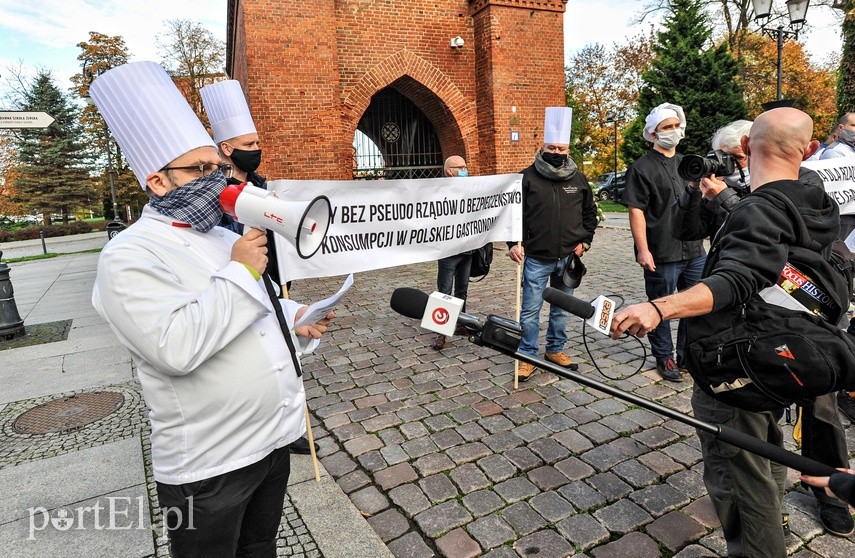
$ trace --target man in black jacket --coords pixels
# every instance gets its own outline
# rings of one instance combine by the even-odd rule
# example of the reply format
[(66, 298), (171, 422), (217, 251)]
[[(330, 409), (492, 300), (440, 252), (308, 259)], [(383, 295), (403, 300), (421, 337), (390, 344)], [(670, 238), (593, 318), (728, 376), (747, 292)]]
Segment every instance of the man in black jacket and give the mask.
[[(612, 327), (613, 337), (627, 331), (639, 336), (649, 333), (664, 319), (698, 316), (714, 312), (728, 313), (776, 281), (788, 258), (789, 246), (797, 241), (794, 225), (784, 210), (761, 197), (749, 195), (734, 207), (718, 235), (715, 253), (710, 254), (700, 282), (687, 290), (622, 309), (616, 313)], [(777, 108), (761, 114), (751, 128), (751, 136), (742, 138), (741, 145), (746, 155), (751, 157), (751, 189), (767, 188), (782, 190), (799, 207), (812, 238), (827, 247), (837, 236), (839, 227), (837, 206), (820, 187), (798, 181), (800, 163), (816, 150), (818, 142), (812, 140), (813, 123), (808, 115), (794, 108)], [(781, 521), (783, 488), (786, 482), (785, 471), (773, 469), (767, 459), (755, 456), (738, 466), (728, 460), (740, 450), (716, 440), (714, 449), (730, 464), (722, 483), (710, 484), (708, 489), (723, 528), (729, 556), (778, 557), (787, 555)], [(781, 445), (782, 436), (776, 421), (769, 421), (773, 426), (764, 433), (764, 440)], [(730, 416), (712, 417), (717, 422), (728, 421)], [(743, 426), (737, 422), (729, 425), (740, 430)]]
[[(574, 290), (563, 282), (563, 277), (568, 267), (578, 260), (590, 247), (597, 224), (596, 209), (592, 191), (586, 178), (569, 155), (570, 125), (572, 118), (572, 109), (564, 107), (551, 107), (546, 109), (543, 146), (536, 155), (534, 163), (522, 172), (523, 204), (523, 239), (521, 245), (510, 244), (509, 258), (523, 266), (522, 303), (520, 319), (523, 335), (518, 351), (534, 356), (538, 351), (539, 315), (544, 302), (543, 293), (548, 284), (569, 294)], [(569, 313), (551, 304), (546, 339), (546, 359), (574, 371), (579, 367), (563, 352), (567, 339), (566, 329)], [(519, 362), (519, 379), (526, 382), (534, 370), (534, 365)]]

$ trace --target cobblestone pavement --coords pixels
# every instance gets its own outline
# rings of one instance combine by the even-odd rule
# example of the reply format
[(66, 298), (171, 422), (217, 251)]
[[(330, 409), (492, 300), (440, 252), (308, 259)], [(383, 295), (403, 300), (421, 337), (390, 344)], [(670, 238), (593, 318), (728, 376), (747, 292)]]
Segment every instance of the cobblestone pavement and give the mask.
[[(512, 558), (517, 556), (678, 557), (724, 556), (724, 542), (703, 483), (698, 438), (691, 427), (540, 371), (518, 390), (513, 390), (513, 360), (455, 336), (440, 353), (429, 348), (433, 334), (420, 329), (418, 322), (396, 315), (388, 306), (393, 288), (406, 286), (435, 291), (435, 263), (427, 263), (360, 274), (321, 349), (306, 361), (306, 387), (323, 464), (397, 557), (415, 558), (431, 556)], [(616, 342), (589, 331), (588, 345), (597, 363), (616, 386), (688, 414), (691, 380), (675, 383), (659, 381), (650, 358), (641, 373), (633, 375), (643, 351), (635, 341)], [(576, 295), (589, 300), (600, 294), (619, 294), (630, 304), (643, 297), (642, 274), (633, 259), (629, 231), (602, 227), (586, 259), (588, 273)], [(796, 474), (790, 473), (794, 485), (786, 497), (791, 513), (790, 553), (802, 557), (855, 557), (855, 542), (825, 534), (818, 523), (815, 501), (795, 486)], [(516, 267), (499, 250), (487, 280), (469, 285), (468, 313), (513, 316)], [(312, 301), (336, 291), (342, 278), (296, 281), (291, 290), (295, 300)], [(601, 380), (581, 342), (581, 321), (572, 321), (567, 351), (580, 365), (579, 372)], [(855, 450), (855, 428), (847, 431), (849, 447)]]

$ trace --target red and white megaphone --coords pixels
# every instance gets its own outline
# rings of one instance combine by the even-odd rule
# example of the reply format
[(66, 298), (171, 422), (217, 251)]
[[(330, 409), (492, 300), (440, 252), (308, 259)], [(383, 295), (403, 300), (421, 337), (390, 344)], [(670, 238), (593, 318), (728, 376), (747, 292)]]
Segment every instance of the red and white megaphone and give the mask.
[(220, 195), (220, 201), (223, 211), (245, 226), (266, 230), (270, 230), (283, 236), (286, 240), (295, 245), (298, 254), (302, 259), (307, 259), (314, 255), (321, 246), (329, 227), (331, 216), (331, 205), (327, 196), (319, 196), (308, 202), (296, 202), (281, 199), (273, 192), (244, 183), (239, 185), (228, 185)]

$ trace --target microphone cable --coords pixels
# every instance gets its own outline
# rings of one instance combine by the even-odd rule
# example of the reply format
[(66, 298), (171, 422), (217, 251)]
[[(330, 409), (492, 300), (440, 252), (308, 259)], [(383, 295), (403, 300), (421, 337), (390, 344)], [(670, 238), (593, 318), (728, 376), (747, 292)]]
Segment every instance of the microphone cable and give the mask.
[[(624, 339), (628, 337), (636, 340), (641, 348), (643, 352), (638, 368), (631, 373), (623, 376), (618, 375), (614, 376), (607, 374), (599, 367), (587, 341), (587, 331), (586, 333), (587, 320), (582, 319), (582, 338), (583, 344), (593, 366), (602, 376), (610, 380), (618, 381), (627, 379), (637, 374), (643, 369), (647, 356), (646, 346), (640, 338), (626, 331), (619, 339)], [(625, 304), (625, 299), (620, 295), (616, 295), (608, 294), (607, 297), (614, 300), (620, 300), (619, 304), (616, 303), (615, 312)]]

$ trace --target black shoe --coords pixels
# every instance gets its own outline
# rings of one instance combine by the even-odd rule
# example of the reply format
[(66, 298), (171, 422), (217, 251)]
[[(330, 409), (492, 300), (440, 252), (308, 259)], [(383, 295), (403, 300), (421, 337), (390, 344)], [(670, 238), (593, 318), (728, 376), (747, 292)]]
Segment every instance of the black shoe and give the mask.
[(439, 334), (434, 340), (431, 346), (435, 350), (441, 350), (444, 348), (446, 341), (445, 335)]
[(840, 391), (837, 395), (837, 405), (840, 411), (853, 423), (855, 423), (855, 398), (852, 398), (847, 391)]
[[(287, 446), (292, 454), (297, 454), (306, 455), (310, 454), (310, 448), (309, 443), (307, 438), (301, 437)], [(319, 447), (316, 442), (314, 445), (315, 452), (319, 452)]]
[(657, 371), (662, 378), (671, 381), (682, 381), (682, 376), (673, 358), (669, 357), (663, 360), (658, 360), (656, 365)]
[(823, 501), (819, 501), (819, 509), (820, 521), (824, 528), (831, 534), (843, 537), (847, 537), (851, 535), (855, 532), (855, 523), (850, 515), (847, 507), (839, 506)]
[(681, 373), (688, 373), (688, 369), (684, 357), (680, 355), (678, 355), (676, 361), (677, 367)]

